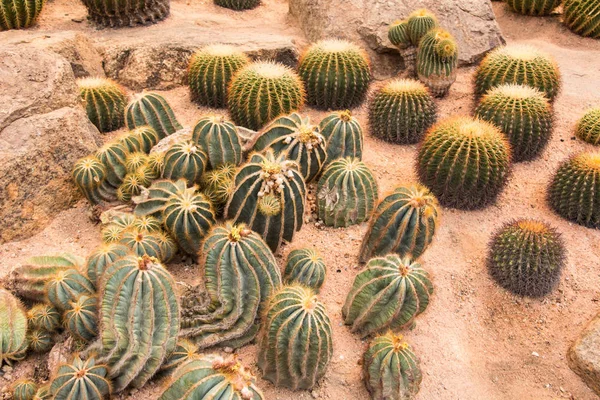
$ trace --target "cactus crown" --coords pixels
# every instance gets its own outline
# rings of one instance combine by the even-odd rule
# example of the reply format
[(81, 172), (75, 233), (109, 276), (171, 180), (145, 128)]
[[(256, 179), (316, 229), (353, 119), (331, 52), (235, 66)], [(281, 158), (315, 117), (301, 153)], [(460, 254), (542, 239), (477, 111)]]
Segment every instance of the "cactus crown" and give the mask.
[(89, 90), (92, 89), (96, 89), (104, 87), (106, 85), (107, 81), (111, 82), (111, 81), (104, 78), (96, 77), (89, 77), (87, 78), (82, 78), (77, 80), (77, 83), (80, 88)]
[(434, 47), (438, 55), (443, 58), (448, 58), (453, 57), (456, 53), (458, 49), (456, 42), (453, 37), (450, 33), (441, 29), (438, 29), (435, 34), (436, 43)]

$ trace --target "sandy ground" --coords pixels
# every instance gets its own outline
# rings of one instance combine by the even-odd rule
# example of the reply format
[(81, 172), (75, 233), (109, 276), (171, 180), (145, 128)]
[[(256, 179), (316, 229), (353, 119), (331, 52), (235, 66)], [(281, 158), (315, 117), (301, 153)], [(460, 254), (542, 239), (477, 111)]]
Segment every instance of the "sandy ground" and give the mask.
[[(493, 3), (498, 20), (509, 43), (528, 42), (552, 54), (560, 64), (564, 81), (563, 90), (555, 102), (556, 120), (554, 136), (541, 157), (534, 161), (515, 165), (511, 179), (496, 205), (474, 212), (443, 209), (440, 228), (431, 247), (420, 260), (434, 276), (435, 295), (427, 311), (417, 319), (416, 328), (404, 333), (420, 358), (424, 377), (418, 399), (507, 400), (593, 399), (597, 398), (566, 365), (567, 348), (584, 326), (600, 309), (600, 232), (569, 223), (552, 213), (543, 198), (549, 178), (560, 162), (573, 153), (593, 148), (574, 139), (573, 124), (589, 105), (600, 104), (600, 42), (574, 36), (560, 24), (559, 17), (537, 18), (521, 17), (506, 11), (503, 4)], [(328, 265), (328, 277), (319, 297), (327, 306), (334, 330), (334, 358), (324, 379), (312, 392), (291, 393), (258, 379), (267, 399), (277, 400), (318, 398), (356, 400), (369, 398), (362, 382), (359, 362), (366, 343), (353, 334), (342, 324), (341, 308), (358, 268), (356, 257), (367, 224), (346, 229), (319, 229), (312, 222), (305, 225), (293, 241), (280, 252), (280, 264), (291, 249), (306, 246), (318, 248)], [(491, 281), (485, 268), (487, 244), (491, 234), (504, 222), (519, 217), (539, 218), (555, 226), (563, 235), (569, 254), (567, 264), (558, 290), (543, 300), (522, 299), (509, 294)], [(84, 256), (99, 243), (99, 227), (90, 222), (88, 206), (82, 201), (78, 206), (61, 214), (47, 229), (30, 239), (0, 246), (0, 276), (32, 255), (69, 252)], [(373, 138), (366, 132), (364, 160), (374, 171), (383, 194), (396, 186), (417, 179), (413, 167), (416, 147), (389, 145)], [(457, 114), (469, 115), (473, 107), (471, 79), (473, 72), (471, 68), (461, 70), (449, 96), (439, 102), (439, 118)], [(200, 109), (191, 103), (186, 87), (164, 92), (182, 124), (189, 125), (212, 110)], [(197, 278), (197, 267), (189, 260), (170, 267), (177, 279), (191, 281)], [(133, 393), (122, 393), (118, 398), (158, 398), (160, 381)], [(10, 374), (12, 379), (30, 373), (43, 356), (22, 363)], [(242, 360), (255, 369), (256, 346), (250, 345), (238, 351)], [(309, 109), (304, 109), (315, 123), (327, 114)], [(354, 111), (361, 123), (366, 127), (365, 107)], [(185, 4), (174, 1), (174, 16), (181, 12)], [(281, 0), (266, 5), (282, 11)], [(70, 25), (71, 15), (66, 15), (64, 25)], [(9, 382), (0, 376), (0, 388)], [(60, 3), (49, 3), (50, 10)], [(68, 14), (81, 14), (75, 9)]]

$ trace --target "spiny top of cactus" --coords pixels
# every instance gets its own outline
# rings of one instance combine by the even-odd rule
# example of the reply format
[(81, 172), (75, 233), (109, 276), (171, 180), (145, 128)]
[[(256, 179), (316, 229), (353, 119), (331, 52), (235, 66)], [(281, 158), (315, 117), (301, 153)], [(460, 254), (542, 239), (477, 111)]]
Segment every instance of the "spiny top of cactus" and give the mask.
[(240, 54), (241, 53), (238, 49), (234, 47), (229, 45), (219, 44), (214, 44), (203, 47), (200, 51), (216, 57), (222, 57)]
[(292, 169), (297, 169), (294, 163), (287, 160), (283, 162), (266, 160), (261, 162), (263, 172), (261, 176), (262, 180), (262, 186), (258, 196), (260, 197), (272, 191), (276, 193), (283, 189), (283, 185), (284, 179), (293, 177)]
[(525, 61), (530, 61), (534, 60), (539, 57), (547, 57), (546, 53), (542, 52), (537, 48), (530, 45), (524, 44), (517, 44), (515, 45), (505, 46), (501, 48), (497, 51), (497, 54), (500, 55)]
[(499, 96), (504, 97), (508, 97), (514, 99), (543, 98), (545, 98), (544, 94), (537, 89), (533, 87), (525, 85), (513, 84), (504, 84), (491, 89), (486, 95), (486, 97)]
[(258, 203), (258, 209), (260, 213), (266, 216), (275, 216), (280, 214), (282, 207), (281, 201), (278, 196), (271, 193), (269, 193), (263, 196), (262, 196)]
[(237, 242), (241, 240), (243, 238), (248, 236), (253, 232), (244, 223), (240, 223), (240, 224), (233, 225), (230, 230), (229, 236), (229, 240), (233, 242)]
[(138, 264), (138, 269), (142, 271), (145, 271), (150, 270), (156, 267), (160, 267), (163, 268), (160, 262), (157, 258), (145, 255), (137, 258)]
[(307, 122), (303, 120), (303, 124), (299, 127), (298, 134), (298, 140), (303, 143), (307, 144), (307, 149), (311, 150), (314, 145), (317, 145), (323, 142), (323, 137), (319, 134), (318, 127)]
[(85, 89), (93, 89), (102, 87), (108, 84), (111, 85), (119, 86), (117, 83), (109, 79), (98, 77), (90, 77), (86, 78), (81, 78), (77, 80), (77, 84), (80, 88)]
[(382, 87), (381, 92), (386, 94), (405, 93), (428, 94), (428, 89), (420, 82), (414, 79), (393, 79), (389, 81)]
[(355, 52), (363, 54), (364, 51), (357, 45), (351, 42), (345, 40), (337, 39), (329, 39), (325, 40), (322, 40), (316, 43), (312, 46), (312, 50), (318, 50), (330, 53)]
[(586, 169), (591, 172), (600, 172), (600, 152), (594, 152), (592, 153), (583, 153), (576, 156), (574, 160), (582, 167)]
[(407, 349), (409, 346), (407, 342), (404, 339), (403, 335), (399, 334), (394, 334), (394, 333), (390, 331), (385, 336), (390, 338), (391, 340), (394, 351), (401, 351)]
[[(255, 378), (249, 370), (238, 361), (236, 354), (228, 358), (217, 356), (212, 360), (212, 368), (226, 376), (234, 388), (235, 389), (241, 392), (246, 388), (252, 385)], [(249, 397), (250, 400), (253, 397)]]
[(426, 17), (435, 18), (435, 16), (428, 10), (424, 8), (423, 8), (413, 11), (409, 16), (409, 18), (414, 17)]
[(454, 38), (450, 33), (442, 29), (437, 29), (434, 31), (435, 39), (436, 39), (435, 50), (441, 58), (449, 58), (454, 56), (458, 49), (458, 47)]
[(549, 231), (549, 227), (541, 221), (529, 219), (522, 219), (517, 222), (517, 226), (524, 231), (535, 233), (545, 233)]
[(250, 64), (246, 67), (246, 71), (252, 73), (256, 74), (262, 78), (267, 79), (276, 79), (284, 77), (288, 77), (293, 79), (298, 80), (292, 69), (280, 63), (271, 61), (261, 61)]
[(476, 139), (489, 140), (493, 142), (500, 140), (504, 141), (507, 148), (509, 148), (509, 144), (507, 140), (503, 135), (499, 135), (498, 129), (492, 124), (482, 120), (458, 116), (444, 123), (446, 127), (454, 126), (456, 129), (451, 129), (446, 133), (450, 134), (456, 138), (461, 137), (468, 139)]

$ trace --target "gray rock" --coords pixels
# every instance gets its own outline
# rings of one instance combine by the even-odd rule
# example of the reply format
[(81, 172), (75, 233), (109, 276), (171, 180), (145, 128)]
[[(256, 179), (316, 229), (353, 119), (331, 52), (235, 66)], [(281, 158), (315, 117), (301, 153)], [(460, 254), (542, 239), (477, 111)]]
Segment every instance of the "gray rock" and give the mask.
[(151, 153), (157, 153), (166, 152), (173, 145), (180, 142), (192, 139), (192, 134), (193, 130), (190, 128), (183, 128), (166, 137), (161, 140), (151, 149)]
[(598, 314), (583, 331), (570, 348), (568, 354), (568, 360), (570, 368), (600, 397), (600, 314)]

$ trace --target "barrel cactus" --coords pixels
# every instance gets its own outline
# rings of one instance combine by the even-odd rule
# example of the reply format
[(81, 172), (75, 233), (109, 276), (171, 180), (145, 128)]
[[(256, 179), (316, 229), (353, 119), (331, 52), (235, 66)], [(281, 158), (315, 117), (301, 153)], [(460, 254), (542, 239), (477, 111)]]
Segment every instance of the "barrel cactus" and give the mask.
[(600, 5), (597, 0), (565, 0), (563, 8), (563, 20), (566, 26), (572, 31), (582, 36), (596, 39), (600, 38)]
[(247, 10), (255, 8), (261, 3), (261, 0), (214, 0), (215, 4), (222, 7), (227, 8), (238, 11)]
[(506, 0), (506, 2), (510, 8), (516, 12), (524, 15), (535, 16), (546, 16), (551, 14), (553, 10), (557, 8), (563, 0)]
[(373, 136), (391, 143), (404, 144), (411, 144), (418, 143), (423, 137), (425, 133), (433, 124), (436, 120), (437, 108), (431, 95), (426, 87), (421, 83), (412, 79), (393, 79), (381, 86), (373, 95), (369, 102), (369, 121), (370, 131)]
[(75, 183), (81, 192), (91, 204), (98, 204), (104, 200), (98, 189), (105, 180), (107, 175), (107, 168), (94, 156), (88, 156), (78, 160), (73, 167), (72, 175)]
[(90, 19), (99, 25), (107, 27), (118, 27), (153, 24), (167, 18), (170, 12), (170, 0), (144, 0), (140, 1), (122, 0), (115, 1), (99, 0), (83, 0), (84, 5), (87, 7)]
[(54, 345), (54, 340), (51, 333), (43, 329), (35, 329), (30, 331), (29, 331), (27, 335), (28, 349), (35, 353), (45, 353), (50, 351)]
[(577, 123), (575, 133), (577, 138), (587, 143), (595, 145), (600, 145), (600, 108), (595, 108), (587, 111), (581, 119)]
[(25, 29), (31, 27), (36, 21), (45, 3), (45, 0), (0, 0), (0, 31), (3, 31), (13, 29)]
[(187, 189), (187, 181), (184, 179), (179, 179), (176, 181), (166, 179), (154, 181), (148, 189), (144, 199), (140, 200), (133, 212), (137, 216), (153, 216), (161, 220), (163, 219), (163, 212), (169, 199), (175, 194), (186, 191)]
[(96, 153), (96, 157), (104, 166), (106, 170), (106, 181), (114, 188), (118, 188), (122, 183), (124, 178), (127, 173), (127, 170), (125, 166), (126, 159), (129, 152), (124, 145), (117, 141), (111, 141), (102, 146)]
[(272, 296), (267, 307), (263, 321), (263, 327), (259, 336), (258, 366), (264, 377), (275, 385), (285, 387), (293, 390), (313, 388), (325, 373), (333, 353), (331, 324), (325, 308), (311, 289), (296, 284), (288, 286), (284, 286)]
[(131, 152), (126, 156), (124, 165), (128, 173), (134, 173), (147, 164), (148, 160), (148, 156), (146, 153), (139, 151)]
[(142, 216), (140, 217), (136, 217), (133, 227), (134, 228), (140, 231), (150, 233), (156, 233), (162, 231), (162, 222), (158, 219), (152, 216)]
[(34, 381), (24, 378), (16, 381), (11, 385), (12, 393), (12, 400), (32, 400), (36, 393), (38, 388)]
[(157, 234), (145, 232), (137, 229), (132, 229), (123, 233), (122, 237), (119, 243), (128, 248), (130, 252), (138, 256), (142, 256), (146, 255), (152, 257), (162, 260), (162, 249)]
[(308, 104), (320, 109), (326, 109), (336, 110), (357, 107), (362, 103), (366, 95), (371, 78), (371, 71), (369, 59), (365, 51), (355, 44), (347, 41), (334, 39), (335, 40), (322, 40), (310, 46), (299, 59), (298, 72), (304, 82), (307, 93)]
[[(161, 139), (183, 128), (176, 118), (172, 109), (164, 97), (156, 93), (145, 92), (135, 96), (133, 101), (128, 104), (125, 111), (127, 129), (131, 130), (143, 126), (151, 126), (158, 134)], [(165, 1), (163, 0), (149, 0), (152, 1)]]
[(24, 360), (28, 346), (27, 337), (27, 319), (26, 314), (20, 302), (9, 292), (4, 289), (0, 288), (0, 367), (4, 364), (12, 365), (12, 362)]
[(249, 59), (245, 54), (231, 46), (221, 45), (209, 45), (199, 50), (195, 53), (191, 57), (188, 69), (188, 79), (192, 101), (208, 107), (219, 108), (227, 107), (227, 89), (234, 74), (248, 63)]
[(108, 369), (106, 365), (97, 363), (95, 357), (91, 357), (86, 360), (82, 360), (79, 356), (75, 356), (72, 361), (59, 366), (56, 375), (53, 379), (50, 387), (50, 391), (54, 400), (75, 400), (80, 399), (101, 400), (110, 395), (111, 391), (111, 384), (108, 378)]
[(363, 373), (365, 384), (373, 400), (411, 400), (418, 393), (422, 379), (422, 375), (419, 364), (419, 360), (402, 336), (389, 332), (375, 337), (370, 343), (363, 357)]
[(409, 32), (408, 19), (394, 21), (388, 28), (388, 38), (392, 44), (398, 48), (406, 69), (408, 76), (414, 76), (416, 72), (416, 65), (417, 47), (412, 44)]
[(221, 215), (228, 200), (234, 188), (233, 183), (237, 170), (236, 166), (229, 164), (225, 164), (215, 169), (207, 172), (202, 176), (201, 181), (202, 192), (209, 198), (215, 209), (218, 215)]
[(441, 204), (460, 209), (476, 209), (484, 207), (495, 201), (505, 185), (511, 169), (511, 151), (509, 142), (498, 128), (487, 122), (466, 117), (455, 117), (441, 122), (434, 126), (424, 138), (417, 156), (417, 171), (421, 182), (436, 195)]
[(564, 218), (590, 228), (600, 229), (600, 152), (591, 153), (585, 152), (574, 155), (560, 165), (553, 177), (548, 190), (548, 200), (553, 210)]
[(47, 383), (46, 385), (40, 386), (34, 396), (31, 400), (48, 400), (52, 399), (52, 396), (50, 390), (50, 383)]
[(76, 299), (83, 294), (91, 294), (95, 293), (95, 286), (88, 278), (79, 271), (74, 269), (71, 269), (66, 271), (60, 271), (53, 279), (49, 281), (46, 287), (46, 295), (49, 302), (62, 311), (68, 310), (70, 307), (70, 302)]
[(150, 126), (147, 125), (138, 127), (126, 133), (119, 138), (120, 143), (126, 147), (129, 152), (142, 152), (148, 154), (155, 145), (160, 141), (160, 137), (156, 131)]
[(30, 329), (42, 329), (51, 332), (57, 330), (61, 324), (61, 314), (58, 309), (51, 305), (43, 303), (33, 305), (27, 313), (27, 317)]
[(64, 314), (64, 324), (68, 332), (75, 338), (85, 342), (88, 342), (94, 339), (98, 334), (97, 320), (98, 306), (97, 304), (98, 300), (96, 296), (81, 295), (76, 300), (72, 301), (69, 308)]
[(165, 361), (161, 366), (159, 372), (162, 374), (166, 374), (171, 373), (178, 367), (182, 364), (194, 358), (197, 354), (198, 350), (198, 346), (190, 340), (184, 339), (179, 339), (173, 352), (169, 355)]
[(362, 159), (363, 143), (363, 131), (358, 121), (348, 109), (344, 111), (335, 112), (324, 118), (319, 125), (319, 130), (321, 134), (325, 139), (326, 145), (327, 161), (331, 162), (339, 158), (351, 157), (355, 158)]
[(97, 127), (100, 132), (110, 132), (118, 129), (124, 126), (124, 112), (127, 101), (125, 91), (121, 86), (109, 79), (101, 78), (82, 78), (77, 81), (79, 89), (80, 95), (84, 103), (88, 117), (93, 124)]
[(351, 331), (359, 334), (363, 337), (375, 333), (379, 333), (389, 330), (395, 331), (413, 325), (415, 317), (424, 312), (428, 305), (433, 291), (433, 287), (428, 273), (417, 263), (408, 258), (402, 258), (395, 254), (391, 254), (384, 257), (374, 258), (370, 260), (365, 269), (360, 272), (356, 277), (342, 309), (345, 324), (350, 325)]
[[(284, 240), (291, 241), (295, 232), (299, 230), (303, 224), (306, 196), (306, 185), (296, 163), (287, 160), (283, 154), (276, 158), (271, 150), (263, 154), (254, 153), (248, 163), (241, 168), (236, 175), (234, 182), (235, 188), (229, 199), (224, 213), (227, 219), (231, 219), (236, 223), (245, 223), (264, 238), (271, 249), (275, 252)], [(270, 194), (279, 204), (279, 212), (275, 214), (263, 213), (259, 211), (264, 201), (263, 198)]]
[(232, 79), (228, 93), (228, 107), (232, 118), (235, 124), (254, 130), (258, 130), (272, 120), (280, 115), (289, 113), (302, 108), (305, 100), (305, 94), (302, 81), (294, 71), (280, 63), (268, 62), (254, 62), (241, 69)]
[(289, 253), (287, 258), (284, 275), (284, 284), (298, 283), (312, 289), (318, 293), (325, 280), (327, 271), (325, 263), (321, 256), (313, 249), (306, 248), (293, 250)]
[(411, 41), (412, 45), (418, 47), (423, 37), (431, 30), (437, 28), (438, 24), (436, 16), (427, 9), (419, 9), (412, 12), (409, 16), (407, 20), (408, 35)]
[(222, 116), (204, 117), (198, 121), (193, 130), (192, 141), (199, 145), (208, 157), (208, 165), (212, 170), (225, 164), (239, 165), (242, 160), (242, 147), (237, 128), (231, 122), (225, 121)]
[(433, 95), (437, 97), (442, 97), (446, 95), (451, 85), (456, 81), (458, 62), (458, 46), (452, 35), (443, 29), (437, 28), (430, 31), (422, 37), (418, 48), (417, 59), (417, 73), (419, 80), (425, 84), (430, 90)]
[(184, 177), (190, 186), (198, 182), (207, 167), (208, 161), (208, 156), (198, 144), (190, 140), (177, 142), (170, 147), (165, 154), (164, 161), (163, 178), (168, 179), (176, 180)]

